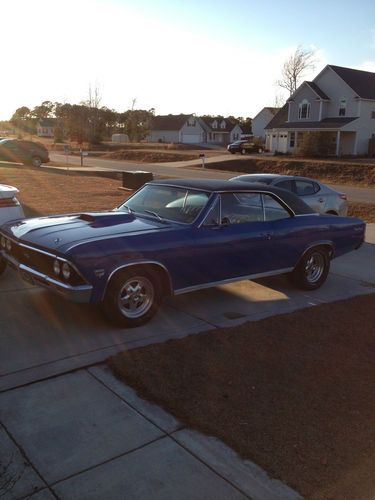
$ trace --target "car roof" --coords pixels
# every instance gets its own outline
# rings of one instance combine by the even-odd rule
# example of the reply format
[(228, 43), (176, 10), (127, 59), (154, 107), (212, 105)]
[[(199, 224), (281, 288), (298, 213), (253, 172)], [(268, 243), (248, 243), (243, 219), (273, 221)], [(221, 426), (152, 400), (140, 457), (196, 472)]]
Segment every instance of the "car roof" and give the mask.
[(147, 184), (159, 185), (163, 185), (176, 187), (196, 189), (211, 192), (217, 192), (221, 193), (228, 192), (246, 192), (251, 191), (268, 192), (274, 194), (280, 198), (292, 209), (295, 214), (305, 214), (316, 213), (312, 209), (297, 196), (291, 192), (274, 186), (265, 185), (260, 183), (246, 183), (239, 181), (235, 181), (212, 179), (167, 179), (153, 181)]

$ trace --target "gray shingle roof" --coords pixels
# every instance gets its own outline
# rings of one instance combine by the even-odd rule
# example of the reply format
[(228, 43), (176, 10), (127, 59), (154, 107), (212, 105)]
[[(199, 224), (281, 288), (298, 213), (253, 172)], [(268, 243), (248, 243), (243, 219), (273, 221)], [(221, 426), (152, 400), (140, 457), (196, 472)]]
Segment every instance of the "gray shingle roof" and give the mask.
[(311, 81), (307, 81), (305, 82), (321, 99), (328, 100), (330, 99), (318, 86), (317, 84)]
[(286, 103), (283, 107), (279, 109), (279, 110), (274, 116), (265, 128), (266, 129), (278, 128), (286, 122), (288, 118), (288, 104)]
[(351, 122), (357, 119), (356, 117), (334, 117), (332, 118), (326, 118), (320, 121), (306, 121), (290, 122), (286, 122), (282, 123), (277, 126), (273, 126), (272, 128), (295, 129), (338, 129)]
[(151, 130), (180, 130), (187, 120), (191, 115), (179, 114), (181, 115), (173, 115), (163, 115), (155, 116), (152, 121), (151, 126)]
[(375, 100), (375, 73), (343, 67), (332, 65), (328, 66), (348, 84), (360, 98), (369, 99)]

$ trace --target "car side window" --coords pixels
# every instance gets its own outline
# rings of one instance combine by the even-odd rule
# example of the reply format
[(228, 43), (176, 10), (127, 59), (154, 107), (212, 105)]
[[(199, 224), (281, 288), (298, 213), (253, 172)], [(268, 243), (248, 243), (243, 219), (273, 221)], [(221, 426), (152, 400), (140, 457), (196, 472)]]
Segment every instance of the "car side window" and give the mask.
[(293, 191), (293, 182), (290, 180), (286, 180), (279, 182), (275, 184), (276, 187), (281, 188), (286, 190), (294, 192)]
[(312, 195), (316, 192), (314, 187), (314, 183), (310, 181), (300, 180), (295, 180), (296, 192), (297, 196), (303, 196)]
[(270, 195), (267, 194), (263, 194), (263, 198), (264, 214), (266, 221), (271, 221), (289, 218), (291, 216), (287, 209), (280, 204), (277, 200)]
[(257, 193), (225, 193), (221, 195), (221, 224), (241, 224), (251, 222), (263, 221), (263, 211), (261, 195)]

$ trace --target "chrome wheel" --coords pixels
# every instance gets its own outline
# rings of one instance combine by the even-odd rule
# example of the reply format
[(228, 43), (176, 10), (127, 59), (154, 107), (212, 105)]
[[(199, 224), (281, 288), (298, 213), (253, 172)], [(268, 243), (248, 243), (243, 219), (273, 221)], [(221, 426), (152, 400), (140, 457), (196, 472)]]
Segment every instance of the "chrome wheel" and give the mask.
[(155, 291), (153, 284), (146, 276), (135, 276), (128, 279), (121, 288), (118, 297), (118, 303), (120, 311), (125, 317), (133, 319), (140, 318), (146, 314), (154, 303)]
[(305, 267), (305, 273), (306, 281), (310, 284), (314, 284), (319, 281), (324, 272), (326, 264), (324, 256), (319, 252), (315, 252), (310, 255), (306, 262)]

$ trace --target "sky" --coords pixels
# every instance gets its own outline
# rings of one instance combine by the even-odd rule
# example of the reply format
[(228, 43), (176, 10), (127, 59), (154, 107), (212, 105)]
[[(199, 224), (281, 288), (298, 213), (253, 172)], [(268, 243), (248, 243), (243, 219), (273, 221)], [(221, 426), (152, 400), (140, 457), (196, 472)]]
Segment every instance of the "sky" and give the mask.
[(13, 0), (1, 6), (0, 53), (0, 120), (7, 120), (19, 106), (32, 108), (44, 101), (78, 103), (88, 98), (89, 88), (98, 88), (102, 105), (120, 111), (128, 110), (136, 98), (135, 107), (139, 109), (155, 108), (156, 114), (180, 113), (213, 114), (253, 117), (265, 106), (274, 106), (276, 97), (285, 98), (274, 82), (279, 79), (283, 62), (299, 45), (316, 51), (315, 69), (306, 73), (304, 79), (313, 79), (327, 63), (375, 72), (375, 2), (371, 0), (313, 0), (277, 0), (258, 1), (248, 0), (87, 0)]

